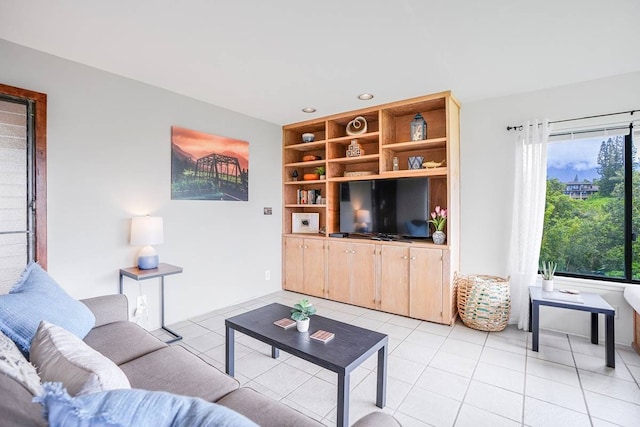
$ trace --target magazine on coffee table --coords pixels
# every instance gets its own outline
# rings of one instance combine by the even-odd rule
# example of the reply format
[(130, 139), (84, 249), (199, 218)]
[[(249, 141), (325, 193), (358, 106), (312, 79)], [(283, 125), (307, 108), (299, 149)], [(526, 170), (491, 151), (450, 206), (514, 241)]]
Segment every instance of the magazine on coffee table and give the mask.
[(296, 322), (293, 320), (289, 318), (284, 318), (274, 322), (274, 324), (286, 330), (291, 328), (295, 326)]
[(325, 343), (331, 340), (335, 337), (335, 334), (333, 333), (322, 330), (319, 330), (310, 335), (310, 338), (321, 342)]

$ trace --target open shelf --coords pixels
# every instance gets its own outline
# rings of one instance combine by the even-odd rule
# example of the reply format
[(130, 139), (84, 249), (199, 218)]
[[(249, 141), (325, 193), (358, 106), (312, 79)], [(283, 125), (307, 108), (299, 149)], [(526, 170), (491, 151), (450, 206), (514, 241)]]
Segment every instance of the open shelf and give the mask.
[(391, 150), (397, 152), (414, 151), (426, 149), (446, 148), (446, 144), (447, 140), (445, 136), (440, 138), (436, 138), (419, 141), (412, 141), (392, 143), (383, 145), (381, 149), (387, 150)]
[(349, 164), (368, 163), (377, 161), (379, 158), (379, 154), (372, 154), (368, 155), (364, 155), (355, 157), (346, 157), (331, 159), (327, 160), (328, 163)]

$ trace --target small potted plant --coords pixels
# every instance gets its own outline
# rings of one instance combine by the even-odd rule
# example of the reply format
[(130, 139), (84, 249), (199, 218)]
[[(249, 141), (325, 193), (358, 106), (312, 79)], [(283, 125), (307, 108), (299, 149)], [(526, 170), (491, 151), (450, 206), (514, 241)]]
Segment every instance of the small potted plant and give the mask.
[(320, 166), (315, 169), (315, 173), (319, 175), (319, 179), (323, 180), (324, 178), (325, 180), (325, 171), (326, 173), (325, 167), (321, 166)]
[(299, 302), (295, 304), (293, 309), (291, 311), (291, 318), (296, 321), (296, 326), (299, 332), (306, 332), (309, 327), (309, 317), (316, 313), (316, 308), (310, 303), (308, 299), (304, 299)]
[(553, 278), (557, 267), (557, 263), (550, 261), (542, 262), (540, 268), (542, 279), (542, 291), (553, 291), (554, 287)]
[(442, 209), (440, 206), (436, 206), (435, 211), (430, 214), (431, 218), (428, 222), (433, 224), (435, 228), (435, 231), (432, 236), (433, 242), (436, 244), (444, 244), (445, 242), (446, 236), (443, 230), (444, 230), (447, 218), (447, 213), (446, 209)]

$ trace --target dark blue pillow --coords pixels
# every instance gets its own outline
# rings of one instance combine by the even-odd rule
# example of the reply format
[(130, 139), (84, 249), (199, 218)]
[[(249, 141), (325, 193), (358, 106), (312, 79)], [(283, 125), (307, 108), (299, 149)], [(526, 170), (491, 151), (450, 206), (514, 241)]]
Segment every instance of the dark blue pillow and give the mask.
[(44, 392), (32, 400), (43, 405), (45, 418), (51, 427), (119, 427), (180, 427), (184, 426), (203, 427), (259, 427), (242, 415), (226, 407), (197, 398), (177, 395), (166, 392), (135, 389), (122, 389), (105, 391), (70, 397), (61, 383), (44, 382), (43, 386)]
[(72, 298), (36, 263), (32, 262), (26, 268), (21, 277), (8, 294), (0, 295), (0, 330), (15, 342), (18, 347), (28, 359), (31, 342), (36, 333), (39, 323), (44, 320), (59, 326), (83, 339), (95, 324), (95, 317), (86, 305)]

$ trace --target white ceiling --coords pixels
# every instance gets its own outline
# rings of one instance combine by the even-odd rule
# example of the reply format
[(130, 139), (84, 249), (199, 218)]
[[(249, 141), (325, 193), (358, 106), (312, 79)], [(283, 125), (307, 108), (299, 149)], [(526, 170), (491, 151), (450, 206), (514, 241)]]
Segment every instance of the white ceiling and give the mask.
[[(284, 124), (419, 95), (448, 90), (465, 102), (578, 82), (640, 70), (640, 0), (448, 0), (270, 0), (56, 0), (0, 0), (0, 38), (176, 92), (277, 124)], [(375, 99), (365, 102), (356, 99), (357, 93), (374, 92)], [(303, 114), (300, 109), (309, 105), (318, 109), (316, 114)]]

